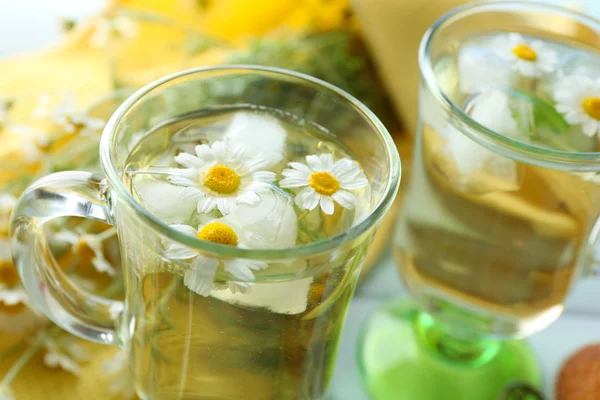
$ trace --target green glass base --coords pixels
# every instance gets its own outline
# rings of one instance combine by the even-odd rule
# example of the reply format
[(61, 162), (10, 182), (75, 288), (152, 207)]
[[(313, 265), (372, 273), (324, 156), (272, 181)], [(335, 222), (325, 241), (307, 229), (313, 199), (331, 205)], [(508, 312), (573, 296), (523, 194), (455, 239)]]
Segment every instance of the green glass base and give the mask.
[(503, 393), (517, 382), (536, 388), (541, 386), (541, 376), (535, 357), (524, 341), (510, 341), (502, 342), (487, 340), (472, 342), (460, 341), (445, 335), (433, 320), (426, 314), (420, 312), (412, 302), (405, 301), (387, 306), (374, 314), (363, 328), (358, 350), (358, 361), (363, 380), (373, 400), (496, 400), (506, 398)]

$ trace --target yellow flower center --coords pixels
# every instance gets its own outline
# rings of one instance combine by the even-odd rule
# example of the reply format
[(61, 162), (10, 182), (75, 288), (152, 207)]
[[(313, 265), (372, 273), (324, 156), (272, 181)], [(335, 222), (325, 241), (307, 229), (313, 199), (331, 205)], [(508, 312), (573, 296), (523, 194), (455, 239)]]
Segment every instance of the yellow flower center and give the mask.
[(513, 48), (513, 54), (515, 55), (519, 58), (523, 60), (533, 62), (537, 60), (538, 56), (536, 51), (526, 44), (520, 44)]
[(95, 257), (95, 255), (94, 251), (89, 244), (84, 238), (80, 238), (75, 246), (74, 250), (77, 255), (79, 256), (81, 260), (85, 262), (89, 262), (91, 260)]
[(220, 194), (230, 194), (235, 192), (240, 185), (240, 177), (236, 171), (229, 167), (224, 165), (217, 165), (210, 168), (206, 173), (204, 177), (204, 185), (210, 189)]
[(16, 269), (13, 264), (11, 260), (2, 260), (0, 263), (0, 283), (4, 284), (8, 286), (12, 286), (16, 285), (19, 281), (19, 277)]
[(600, 120), (600, 97), (589, 97), (584, 100), (583, 105), (584, 110), (586, 114), (587, 114), (591, 117), (597, 120)]
[(340, 188), (340, 184), (338, 180), (332, 175), (327, 172), (321, 171), (312, 173), (309, 178), (309, 186), (313, 188), (318, 194), (329, 196), (337, 192)]
[(234, 230), (229, 226), (225, 224), (218, 222), (211, 222), (203, 227), (198, 234), (197, 237), (202, 240), (225, 245), (234, 246), (238, 246), (238, 237)]

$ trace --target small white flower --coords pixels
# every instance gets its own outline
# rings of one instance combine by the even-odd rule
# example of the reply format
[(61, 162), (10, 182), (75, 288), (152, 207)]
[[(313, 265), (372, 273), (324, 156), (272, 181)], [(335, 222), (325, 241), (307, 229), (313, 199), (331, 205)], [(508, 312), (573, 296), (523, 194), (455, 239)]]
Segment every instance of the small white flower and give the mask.
[(61, 342), (60, 343), (53, 339), (45, 339), (44, 348), (46, 351), (44, 355), (44, 364), (50, 368), (60, 368), (75, 375), (79, 375), (80, 371), (79, 363), (88, 359), (88, 353), (75, 343), (73, 338), (69, 337)]
[(517, 70), (525, 77), (539, 77), (546, 73), (554, 72), (559, 60), (558, 53), (539, 40), (528, 41), (522, 35), (515, 33), (501, 36), (495, 39), (492, 44), (498, 57), (510, 63), (513, 69)]
[(58, 125), (64, 128), (67, 134), (76, 134), (80, 136), (97, 136), (105, 126), (105, 121), (101, 119), (90, 117), (84, 114), (77, 112), (74, 105), (74, 98), (70, 95), (64, 95), (62, 102), (54, 107), (51, 106), (51, 97), (47, 94), (42, 94), (38, 100), (38, 105), (32, 114), (39, 119), (49, 119)]
[(344, 158), (334, 163), (332, 154), (322, 154), (318, 155), (310, 155), (306, 157), (306, 164), (292, 162), (288, 164), (291, 168), (283, 170), (282, 174), (285, 178), (280, 181), (280, 187), (285, 188), (305, 188), (295, 196), (295, 201), (298, 207), (308, 210), (312, 210), (319, 205), (324, 213), (330, 215), (334, 213), (334, 201), (347, 210), (353, 209), (357, 203), (357, 198), (349, 191), (366, 187), (369, 183), (357, 162)]
[(271, 163), (266, 158), (255, 156), (244, 147), (227, 142), (218, 142), (208, 145), (200, 145), (196, 147), (196, 156), (186, 153), (181, 153), (175, 157), (175, 161), (186, 168), (182, 169), (170, 169), (168, 179), (172, 184), (189, 187), (189, 193), (197, 199), (197, 211), (203, 213), (208, 213), (217, 208), (224, 216), (234, 211), (238, 204), (245, 204), (254, 205), (260, 201), (259, 193), (269, 192), (272, 183), (276, 178), (275, 173), (263, 169)]
[(75, 252), (81, 256), (86, 257), (91, 250), (92, 254), (91, 261), (95, 269), (100, 273), (106, 273), (111, 276), (115, 275), (115, 270), (108, 260), (104, 256), (102, 241), (97, 238), (97, 235), (92, 234), (88, 234), (82, 231), (75, 232), (68, 230), (63, 230), (53, 235), (56, 240), (68, 243), (72, 245)]
[(128, 39), (135, 37), (138, 31), (138, 26), (132, 19), (126, 16), (118, 16), (111, 18), (103, 18), (97, 21), (94, 32), (90, 38), (90, 41), (93, 47), (102, 48), (108, 46), (115, 39), (123, 38)]
[(600, 133), (600, 78), (596, 79), (581, 75), (571, 75), (561, 78), (557, 83), (554, 97), (556, 101), (556, 110), (563, 114), (567, 122), (574, 125), (582, 125), (583, 132), (590, 137)]
[[(200, 295), (208, 296), (213, 288), (213, 282), (218, 268), (222, 265), (227, 272), (237, 281), (230, 284), (229, 288), (234, 292), (244, 292), (250, 288), (254, 279), (254, 271), (266, 269), (268, 264), (262, 262), (227, 258), (222, 260), (202, 255), (184, 246), (177, 244), (171, 244), (164, 253), (165, 257), (172, 260), (190, 260), (191, 264), (189, 269), (185, 272), (184, 283), (189, 289)], [(222, 222), (212, 221), (196, 230), (189, 225), (171, 225), (171, 227), (189, 235), (206, 241), (243, 248), (248, 248), (245, 244), (246, 236), (251, 236), (253, 232), (242, 232), (245, 234), (239, 236), (232, 226)]]

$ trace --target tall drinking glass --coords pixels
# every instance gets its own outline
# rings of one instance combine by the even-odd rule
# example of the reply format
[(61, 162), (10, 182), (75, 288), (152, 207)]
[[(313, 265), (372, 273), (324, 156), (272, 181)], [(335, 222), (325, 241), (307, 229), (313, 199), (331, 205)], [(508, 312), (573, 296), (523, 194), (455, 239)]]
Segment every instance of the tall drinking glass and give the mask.
[[(525, 343), (517, 340), (544, 329), (561, 315), (567, 294), (577, 276), (588, 274), (596, 264), (597, 219), (600, 214), (600, 181), (594, 171), (600, 170), (600, 157), (597, 140), (590, 128), (600, 117), (589, 107), (599, 101), (600, 91), (584, 85), (581, 97), (562, 95), (578, 88), (570, 80), (585, 82), (600, 78), (600, 25), (596, 20), (564, 9), (534, 3), (506, 1), (500, 2), (479, 2), (459, 8), (442, 17), (426, 34), (420, 47), (420, 108), (412, 174), (395, 236), (394, 249), (401, 278), (415, 302), (395, 303), (375, 313), (363, 328), (358, 358), (364, 380), (374, 399), (483, 400), (498, 398), (504, 390), (519, 382), (538, 388), (542, 382), (535, 358)], [(562, 103), (574, 98), (573, 109), (582, 108), (579, 119)]]
[[(392, 140), (379, 120), (362, 104), (344, 92), (312, 77), (278, 69), (238, 66), (192, 69), (174, 74), (140, 89), (122, 104), (106, 126), (99, 149), (104, 177), (77, 171), (52, 174), (34, 183), (21, 197), (12, 217), (13, 255), (25, 286), (35, 305), (61, 327), (84, 338), (106, 344), (121, 346), (127, 353), (137, 393), (143, 399), (322, 399), (332, 375), (338, 341), (346, 311), (374, 232), (398, 191), (401, 164)], [(200, 240), (172, 227), (140, 204), (132, 194), (132, 179), (129, 173), (132, 155), (151, 135), (150, 147), (158, 156), (172, 140), (188, 141), (193, 132), (219, 136), (219, 129), (204, 131), (197, 121), (212, 113), (241, 107), (271, 111), (308, 125), (313, 124), (323, 129), (322, 151), (334, 142), (361, 164), (369, 182), (369, 196), (359, 197), (355, 217), (349, 228), (327, 238), (296, 246), (276, 246), (281, 237), (273, 230), (296, 221), (286, 195), (274, 193), (254, 208), (248, 207), (238, 222), (249, 229), (257, 227), (272, 233), (272, 241), (259, 248), (244, 248)], [(54, 260), (43, 227), (56, 217), (77, 216), (101, 221), (117, 227), (126, 282), (126, 299), (122, 302), (92, 296), (67, 278)], [(236, 281), (219, 269), (206, 296), (198, 294), (188, 280), (189, 264), (166, 256), (165, 250), (175, 248), (231, 265), (237, 260), (264, 266), (261, 271), (255, 271), (253, 281)], [(171, 215), (184, 205), (165, 182), (162, 192), (152, 194), (167, 206), (162, 215)], [(232, 283), (246, 286), (247, 291), (230, 290)], [(259, 131), (256, 138), (238, 137), (242, 141), (261, 140)], [(265, 237), (240, 236), (244, 240), (261, 240)], [(329, 227), (316, 226), (312, 229), (326, 231)], [(339, 223), (323, 217), (326, 224)], [(193, 114), (195, 123), (187, 123)]]

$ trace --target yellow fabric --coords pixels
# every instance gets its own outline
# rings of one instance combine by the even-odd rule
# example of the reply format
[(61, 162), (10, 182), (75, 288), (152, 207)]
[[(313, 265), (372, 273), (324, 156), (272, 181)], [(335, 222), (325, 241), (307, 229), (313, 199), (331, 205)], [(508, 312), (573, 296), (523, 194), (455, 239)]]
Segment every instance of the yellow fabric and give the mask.
[(469, 1), (466, 0), (353, 0), (354, 9), (360, 21), (362, 33), (367, 41), (386, 87), (392, 98), (397, 112), (404, 124), (405, 130), (411, 133), (415, 132), (417, 115), (419, 74), (418, 63), (418, 51), (421, 39), (428, 28), (444, 13)]

